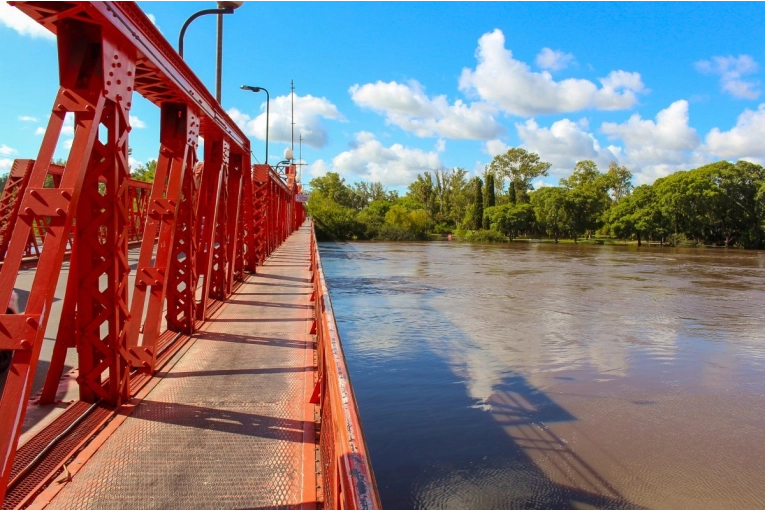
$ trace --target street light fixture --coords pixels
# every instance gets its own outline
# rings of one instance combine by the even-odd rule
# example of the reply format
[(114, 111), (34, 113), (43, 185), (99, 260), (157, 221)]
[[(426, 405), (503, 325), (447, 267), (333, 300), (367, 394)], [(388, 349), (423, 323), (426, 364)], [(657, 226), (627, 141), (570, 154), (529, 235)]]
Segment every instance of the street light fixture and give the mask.
[(216, 100), (221, 104), (222, 46), (223, 22), (223, 14), (232, 14), (234, 10), (243, 5), (244, 1), (217, 1), (218, 8), (214, 9), (206, 9), (195, 13), (186, 20), (181, 29), (179, 36), (178, 51), (179, 55), (183, 58), (183, 46), (185, 33), (190, 23), (199, 17), (210, 14), (218, 14), (217, 35), (216, 81)]
[(240, 88), (243, 90), (251, 91), (256, 93), (262, 91), (266, 92), (267, 98), (266, 125), (266, 148), (265, 163), (268, 164), (269, 140), (269, 126), (270, 104), (270, 95), (267, 89), (261, 87), (257, 87), (242, 85)]

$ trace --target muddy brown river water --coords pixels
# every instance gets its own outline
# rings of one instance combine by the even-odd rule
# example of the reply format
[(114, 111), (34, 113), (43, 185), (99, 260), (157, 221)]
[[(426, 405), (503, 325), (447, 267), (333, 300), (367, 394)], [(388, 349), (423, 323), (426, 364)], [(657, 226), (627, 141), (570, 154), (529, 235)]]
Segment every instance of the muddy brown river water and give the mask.
[(704, 249), (696, 250), (522, 243), (487, 245), (435, 242), (431, 243), (322, 243), (321, 253), (384, 508), (393, 509), (612, 508), (730, 509), (765, 508), (765, 252)]

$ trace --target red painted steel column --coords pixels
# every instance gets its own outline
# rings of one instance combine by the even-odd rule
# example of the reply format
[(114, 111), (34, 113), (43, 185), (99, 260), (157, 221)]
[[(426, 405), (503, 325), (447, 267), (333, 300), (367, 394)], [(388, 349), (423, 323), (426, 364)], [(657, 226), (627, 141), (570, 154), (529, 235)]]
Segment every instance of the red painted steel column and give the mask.
[(200, 198), (197, 208), (197, 215), (202, 221), (201, 229), (199, 233), (197, 264), (197, 274), (203, 279), (201, 300), (198, 304), (197, 318), (204, 321), (207, 317), (207, 307), (210, 294), (212, 276), (214, 245), (216, 238), (218, 218), (221, 190), (225, 173), (224, 169), (228, 165), (229, 147), (228, 141), (220, 140), (206, 140), (204, 149), (205, 155), (204, 171), (202, 173), (202, 180)]
[(256, 265), (255, 230), (258, 220), (253, 207), (254, 203), (253, 177), (251, 167), (247, 156), (243, 165), (242, 190), (242, 198), (240, 202), (241, 232), (240, 239), (243, 248), (241, 252), (241, 260), (237, 260), (237, 272), (243, 281), (245, 272), (256, 273)]
[(225, 275), (225, 296), (228, 297), (233, 291), (236, 261), (241, 247), (239, 236), (240, 232), (240, 202), (242, 197), (242, 193), (243, 159), (241, 154), (233, 154), (230, 156), (229, 171), (229, 188), (227, 210), (227, 233), (225, 246), (226, 252), (227, 263)]
[[(162, 106), (160, 134), (160, 152), (150, 198), (147, 218), (143, 236), (130, 312), (132, 318), (128, 331), (128, 349), (132, 366), (149, 371), (154, 370), (167, 286), (166, 279), (173, 261), (171, 256), (176, 230), (176, 222), (184, 178), (188, 168), (194, 166), (199, 126), (199, 117), (196, 111), (182, 104), (167, 103)], [(145, 323), (141, 324), (148, 290), (149, 294)], [(154, 240), (159, 236), (155, 253)]]
[(188, 150), (185, 170), (186, 174), (183, 179), (182, 197), (180, 201), (176, 218), (174, 241), (170, 267), (167, 279), (167, 324), (169, 330), (192, 335), (196, 325), (196, 315), (195, 296), (198, 280), (196, 260), (198, 252), (196, 232), (197, 218), (196, 214), (198, 197), (198, 182), (194, 175), (193, 152)]
[(267, 246), (267, 199), (269, 180), (269, 169), (268, 165), (255, 165), (253, 168), (253, 215), (255, 219), (253, 226), (253, 240), (255, 263), (257, 265), (262, 265), (266, 258)]
[(231, 170), (230, 165), (230, 154), (227, 150), (221, 172), (221, 183), (216, 210), (215, 230), (211, 250), (211, 257), (208, 268), (207, 275), (209, 275), (209, 296), (220, 301), (227, 299), (226, 286), (227, 279), (228, 251), (227, 246), (228, 242), (229, 226), (228, 215), (229, 192), (231, 184), (230, 179)]
[[(61, 87), (57, 95), (43, 141), (20, 206), (20, 214), (12, 229), (12, 235), (0, 277), (0, 303), (8, 303), (34, 219), (50, 215), (50, 223), (25, 311), (17, 315), (0, 315), (0, 348), (15, 350), (0, 404), (0, 500), (4, 496), (41, 348), (56, 285), (75, 212), (90, 208), (93, 198), (88, 191), (82, 193), (89, 174), (104, 174), (108, 179), (100, 202), (107, 210), (98, 229), (90, 232), (91, 237), (97, 237), (102, 227), (106, 229), (107, 248), (99, 254), (96, 269), (101, 269), (106, 281), (87, 281), (101, 298), (88, 303), (101, 323), (108, 323), (108, 335), (99, 341), (99, 359), (96, 366), (114, 375), (107, 392), (110, 399), (120, 399), (124, 363), (118, 353), (127, 313), (122, 297), (127, 297), (127, 227), (124, 211), (124, 182), (127, 178), (127, 152), (128, 112), (131, 102), (136, 50), (117, 34), (77, 20), (63, 19), (57, 25)], [(71, 151), (58, 188), (43, 188), (66, 112), (75, 112), (75, 133)], [(108, 140), (104, 144), (97, 139), (102, 121), (108, 130)], [(78, 231), (82, 232), (88, 219), (78, 216)], [(93, 327), (78, 318), (84, 333)], [(96, 180), (96, 194), (101, 191)]]

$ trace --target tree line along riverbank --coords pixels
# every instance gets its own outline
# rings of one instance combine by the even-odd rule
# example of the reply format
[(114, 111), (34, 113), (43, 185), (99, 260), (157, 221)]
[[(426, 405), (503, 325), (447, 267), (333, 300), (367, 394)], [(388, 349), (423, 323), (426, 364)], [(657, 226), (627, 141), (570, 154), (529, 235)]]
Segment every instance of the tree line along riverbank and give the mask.
[(551, 165), (535, 154), (518, 147), (495, 157), (480, 176), (470, 178), (465, 168), (439, 169), (418, 175), (403, 195), (388, 190), (379, 183), (360, 182), (349, 184), (335, 172), (311, 180), (308, 211), (315, 221), (318, 237), (323, 240), (425, 240), (434, 235), (451, 234), (470, 241), (504, 242), (519, 238), (545, 238), (555, 242), (562, 240), (596, 239), (599, 244), (607, 239), (637, 242), (656, 242), (673, 246), (695, 246), (708, 245), (749, 248), (765, 248), (765, 170), (762, 166), (742, 160), (735, 163), (721, 161), (690, 170), (676, 172), (649, 185), (632, 186), (632, 173), (625, 167), (612, 162), (603, 172), (590, 159), (578, 162), (570, 175), (560, 180), (558, 186), (533, 187), (532, 182), (547, 175)]

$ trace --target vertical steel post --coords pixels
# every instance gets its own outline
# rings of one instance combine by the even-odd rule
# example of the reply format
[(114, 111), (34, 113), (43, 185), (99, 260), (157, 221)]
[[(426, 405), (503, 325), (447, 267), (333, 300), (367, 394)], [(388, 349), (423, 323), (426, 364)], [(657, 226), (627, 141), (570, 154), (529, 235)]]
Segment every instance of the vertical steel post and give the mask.
[[(195, 157), (188, 158), (189, 153), (195, 154), (199, 127), (199, 117), (195, 111), (183, 104), (166, 103), (162, 107), (160, 133), (160, 152), (154, 181), (149, 202), (149, 207), (137, 269), (135, 287), (130, 311), (133, 318), (128, 331), (128, 350), (132, 366), (152, 372), (154, 369), (167, 286), (166, 279), (173, 261), (171, 257), (176, 229), (176, 223), (184, 179), (187, 173), (187, 166), (193, 166)], [(148, 290), (149, 294), (145, 324), (141, 324)], [(155, 254), (154, 241), (159, 236)], [(138, 336), (142, 330), (143, 335), (141, 343)]]

